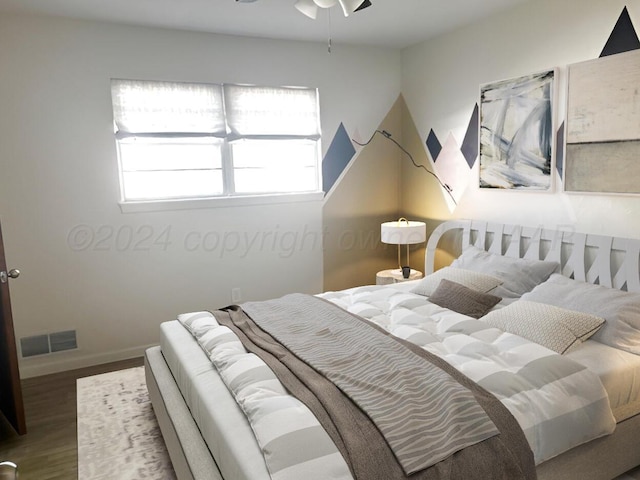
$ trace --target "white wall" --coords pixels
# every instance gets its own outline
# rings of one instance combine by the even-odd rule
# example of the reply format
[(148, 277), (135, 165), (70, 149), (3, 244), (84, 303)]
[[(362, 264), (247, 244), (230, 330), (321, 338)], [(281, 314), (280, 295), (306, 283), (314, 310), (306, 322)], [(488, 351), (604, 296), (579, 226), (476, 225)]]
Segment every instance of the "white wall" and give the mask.
[[(640, 0), (634, 0), (535, 0), (479, 23), (407, 49), (403, 51), (403, 95), (424, 145), (429, 132), (432, 127), (442, 143), (451, 131), (458, 144), (462, 143), (474, 106), (479, 100), (479, 84), (521, 76), (555, 67), (559, 68), (558, 125), (565, 117), (566, 65), (593, 59), (599, 56), (626, 4), (636, 28), (640, 27)], [(505, 192), (478, 188), (478, 163), (470, 173), (470, 186), (456, 209), (451, 214), (445, 207), (434, 213), (425, 205), (418, 208), (433, 218), (475, 218), (518, 224), (573, 227), (580, 231), (640, 238), (640, 196), (562, 194), (559, 178), (554, 193)]]
[(0, 213), (9, 267), (22, 269), (22, 277), (10, 283), (16, 338), (76, 328), (79, 350), (21, 359), (21, 376), (30, 376), (139, 355), (145, 346), (159, 342), (158, 324), (186, 311), (217, 308), (231, 303), (231, 287), (241, 287), (243, 300), (262, 299), (294, 291), (315, 292), (322, 289), (322, 202), (122, 214), (117, 204), (119, 193), (109, 85), (110, 77), (120, 78), (315, 86), (320, 90), (324, 150), (328, 147), (341, 121), (349, 131), (368, 136), (390, 109), (400, 92), (400, 51), (334, 45), (330, 56), (325, 45), (242, 38), (40, 17), (7, 15), (0, 18)]

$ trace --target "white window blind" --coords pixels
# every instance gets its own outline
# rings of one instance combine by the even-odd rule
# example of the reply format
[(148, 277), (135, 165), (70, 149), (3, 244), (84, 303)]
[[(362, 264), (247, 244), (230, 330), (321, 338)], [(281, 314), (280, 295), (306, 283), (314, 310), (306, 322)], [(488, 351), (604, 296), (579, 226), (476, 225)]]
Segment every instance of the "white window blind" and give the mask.
[(238, 136), (296, 136), (317, 139), (320, 133), (318, 100), (315, 90), (295, 88), (275, 88), (233, 85), (224, 85), (224, 94), (227, 119), (231, 134)]
[(308, 88), (270, 87), (121, 80), (112, 80), (112, 95), (115, 135), (118, 148), (122, 198), (123, 202), (311, 192), (320, 191), (320, 128), (317, 90)]
[(121, 80), (112, 80), (112, 99), (117, 137), (181, 134), (206, 135), (224, 137), (226, 132), (222, 90), (221, 85)]

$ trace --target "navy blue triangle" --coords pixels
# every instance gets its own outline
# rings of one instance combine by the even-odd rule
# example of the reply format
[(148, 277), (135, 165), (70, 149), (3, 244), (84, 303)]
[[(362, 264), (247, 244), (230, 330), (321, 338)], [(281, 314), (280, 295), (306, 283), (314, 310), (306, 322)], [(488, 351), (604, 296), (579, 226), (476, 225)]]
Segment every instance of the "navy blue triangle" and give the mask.
[(471, 169), (474, 165), (478, 155), (479, 149), (478, 137), (479, 133), (479, 108), (477, 102), (468, 125), (466, 134), (461, 147), (461, 151)]
[(626, 7), (625, 6), (600, 56), (601, 57), (622, 53), (633, 50), (640, 49), (640, 42)]
[(442, 148), (441, 144), (432, 128), (427, 138), (426, 143), (427, 148), (431, 156), (433, 161), (436, 162), (437, 158), (441, 152)]
[(355, 154), (355, 149), (343, 124), (341, 123), (327, 151), (322, 163), (322, 174), (323, 190), (326, 194), (338, 179), (350, 161)]

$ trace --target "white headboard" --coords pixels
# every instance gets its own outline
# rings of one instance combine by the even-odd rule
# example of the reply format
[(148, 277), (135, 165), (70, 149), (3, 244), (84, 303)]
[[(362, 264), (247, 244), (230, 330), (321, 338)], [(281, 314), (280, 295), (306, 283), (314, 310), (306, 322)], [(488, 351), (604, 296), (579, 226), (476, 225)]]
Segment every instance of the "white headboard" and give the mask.
[(561, 266), (561, 273), (566, 276), (578, 280), (629, 291), (640, 292), (640, 240), (579, 233), (571, 230), (552, 230), (540, 227), (528, 227), (471, 220), (452, 220), (440, 224), (433, 232), (427, 244), (425, 263), (425, 274), (433, 273), (436, 250), (443, 234), (457, 232), (456, 238), (461, 239), (460, 252), (468, 245), (474, 245), (489, 252), (510, 257), (557, 261)]

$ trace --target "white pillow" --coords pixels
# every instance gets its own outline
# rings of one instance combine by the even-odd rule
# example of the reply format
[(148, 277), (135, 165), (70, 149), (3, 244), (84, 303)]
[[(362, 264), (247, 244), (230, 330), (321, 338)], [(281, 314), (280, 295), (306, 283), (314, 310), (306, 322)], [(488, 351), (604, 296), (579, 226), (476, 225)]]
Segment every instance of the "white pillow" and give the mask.
[(503, 308), (487, 313), (481, 320), (499, 329), (528, 339), (561, 354), (565, 353), (578, 346), (596, 332), (603, 324), (605, 320), (596, 316), (580, 312), (573, 311), (537, 302), (527, 301), (521, 299)]
[(640, 293), (634, 293), (626, 292), (615, 289), (574, 280), (554, 273), (547, 281), (533, 289), (530, 293), (523, 295), (522, 299), (539, 302), (588, 313), (604, 318), (606, 322), (603, 328), (594, 335), (593, 339), (607, 345), (640, 355)]
[(441, 269), (423, 278), (418, 285), (414, 287), (410, 292), (430, 297), (440, 284), (441, 280), (445, 279), (459, 284), (476, 291), (483, 293), (487, 293), (503, 283), (502, 280), (496, 277), (469, 270), (462, 269), (449, 266)]
[(474, 271), (497, 277), (502, 280), (503, 284), (490, 293), (499, 296), (509, 298), (516, 298), (531, 290), (537, 285), (545, 281), (555, 271), (559, 270), (559, 264), (556, 262), (515, 258), (507, 257), (490, 253), (474, 246), (469, 246), (464, 251), (450, 266)]

